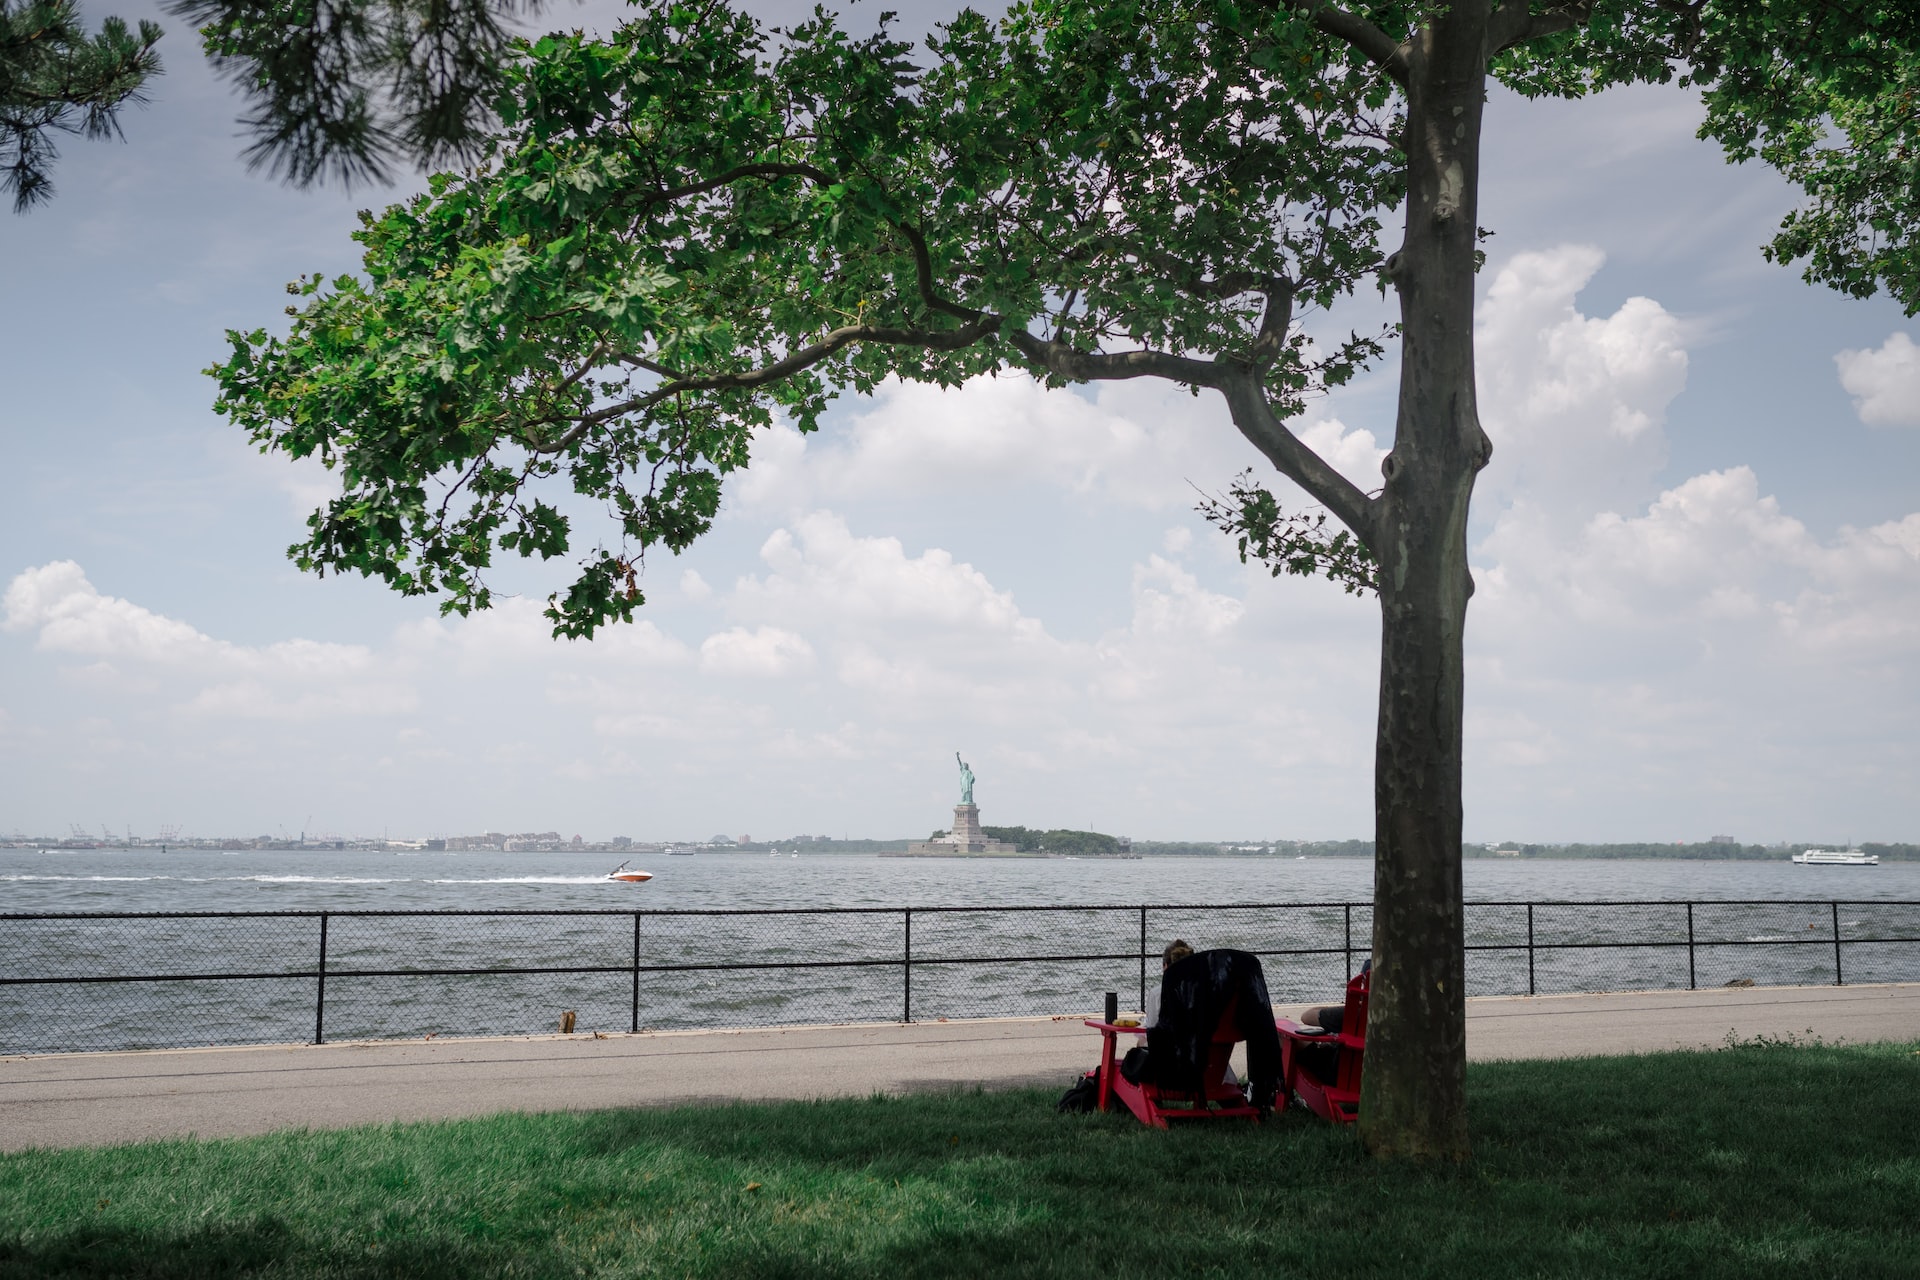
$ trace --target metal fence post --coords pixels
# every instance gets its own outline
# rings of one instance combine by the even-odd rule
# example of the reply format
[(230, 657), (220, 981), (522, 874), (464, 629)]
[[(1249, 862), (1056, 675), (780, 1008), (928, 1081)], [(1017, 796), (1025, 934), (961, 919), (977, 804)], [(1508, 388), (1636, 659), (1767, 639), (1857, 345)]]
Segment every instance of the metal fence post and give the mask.
[(1836, 900), (1831, 903), (1835, 973), (1835, 985), (1844, 985), (1842, 965), (1840, 923), (1838, 917), (1838, 904)]
[(1144, 1011), (1146, 1007), (1147, 955), (1147, 906), (1143, 904), (1139, 908), (1139, 1007)]
[(630, 1033), (637, 1034), (639, 1030), (639, 1020), (638, 1015), (639, 1003), (641, 927), (641, 916), (637, 910), (633, 915), (631, 974), (631, 1012)]
[(911, 1023), (911, 933), (912, 909), (907, 907), (903, 912), (904, 923), (903, 938), (903, 1023)]
[(1697, 989), (1694, 913), (1694, 905), (1690, 900), (1686, 905), (1688, 945), (1689, 990)]
[(1342, 986), (1353, 974), (1352, 955), (1352, 903), (1343, 904), (1344, 925), (1343, 936), (1343, 952), (1344, 966), (1342, 976)]
[(1527, 906), (1527, 950), (1529, 986), (1528, 993), (1531, 997), (1536, 994), (1535, 961), (1534, 905), (1530, 902)]
[(320, 915), (319, 955), (317, 971), (315, 1022), (313, 1044), (324, 1044), (324, 1005), (329, 923), (330, 914), (323, 911)]

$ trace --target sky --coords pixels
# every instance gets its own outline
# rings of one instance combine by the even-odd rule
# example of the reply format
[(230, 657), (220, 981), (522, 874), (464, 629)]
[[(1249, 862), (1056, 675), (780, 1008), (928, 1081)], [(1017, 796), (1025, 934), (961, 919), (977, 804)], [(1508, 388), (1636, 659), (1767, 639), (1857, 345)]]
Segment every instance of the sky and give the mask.
[[(949, 824), (964, 754), (986, 823), (1089, 828), (1143, 839), (1368, 838), (1379, 623), (1372, 601), (1246, 566), (1192, 508), (1246, 467), (1270, 474), (1214, 400), (1142, 383), (1053, 392), (1009, 376), (947, 392), (907, 385), (841, 401), (820, 433), (763, 432), (713, 531), (686, 554), (649, 560), (641, 621), (586, 643), (553, 641), (539, 612), (561, 571), (508, 570), (496, 609), (464, 621), (361, 580), (303, 576), (283, 556), (329, 485), (326, 473), (260, 455), (210, 408), (225, 329), (281, 325), (286, 280), (354, 269), (353, 213), (413, 189), (291, 191), (243, 166), (232, 98), (178, 20), (163, 17), (166, 70), (117, 143), (67, 141), (51, 205), (0, 221), (0, 830), (422, 836), (522, 829), (683, 840), (712, 835), (918, 837)], [(1920, 326), (1885, 299), (1854, 301), (1805, 284), (1758, 253), (1794, 196), (1778, 178), (1694, 139), (1700, 107), (1680, 89), (1639, 88), (1576, 103), (1489, 102), (1481, 222), (1494, 231), (1477, 310), (1480, 408), (1496, 454), (1474, 497), (1467, 654), (1465, 833), (1473, 841), (1913, 840), (1920, 829)], [(1390, 359), (1295, 424), (1303, 436), (1366, 489), (1390, 440), (1397, 367)], [(605, 30), (618, 8), (604, 4), (549, 20)], [(903, 5), (902, 28), (924, 29), (949, 9)], [(125, 2), (87, 13), (156, 16)]]

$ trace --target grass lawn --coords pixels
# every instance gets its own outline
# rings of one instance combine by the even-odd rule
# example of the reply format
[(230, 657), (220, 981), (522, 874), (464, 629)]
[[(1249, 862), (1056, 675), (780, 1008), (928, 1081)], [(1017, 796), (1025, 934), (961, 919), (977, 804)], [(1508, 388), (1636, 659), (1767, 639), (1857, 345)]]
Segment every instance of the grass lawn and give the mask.
[(1057, 1116), (1056, 1090), (547, 1115), (0, 1156), (0, 1277), (682, 1277), (1476, 1277), (1920, 1277), (1920, 1045), (1833, 1048), (1759, 1044), (1707, 1053), (1474, 1066), (1469, 1077), (1476, 1158), (1465, 1169), (1425, 1174), (1368, 1163), (1349, 1134), (1294, 1111), (1262, 1126), (1221, 1123), (1162, 1135), (1121, 1116)]

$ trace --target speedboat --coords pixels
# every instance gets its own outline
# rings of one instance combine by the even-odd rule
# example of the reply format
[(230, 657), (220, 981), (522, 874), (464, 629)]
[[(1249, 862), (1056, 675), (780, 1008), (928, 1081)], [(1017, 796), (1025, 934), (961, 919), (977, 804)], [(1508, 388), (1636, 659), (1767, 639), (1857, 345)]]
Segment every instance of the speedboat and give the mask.
[(1804, 865), (1833, 865), (1876, 866), (1880, 863), (1878, 855), (1867, 855), (1856, 849), (1843, 851), (1810, 849), (1792, 856), (1793, 863)]
[(644, 882), (653, 878), (652, 873), (642, 870), (630, 869), (629, 863), (623, 863), (617, 868), (606, 876), (607, 881), (634, 883)]

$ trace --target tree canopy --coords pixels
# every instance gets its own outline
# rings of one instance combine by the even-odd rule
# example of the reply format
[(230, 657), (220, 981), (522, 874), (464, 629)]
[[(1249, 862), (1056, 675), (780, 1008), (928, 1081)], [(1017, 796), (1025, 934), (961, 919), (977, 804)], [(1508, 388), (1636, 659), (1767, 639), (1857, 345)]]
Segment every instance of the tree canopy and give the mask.
[[(1472, 324), (1480, 139), (1490, 78), (1531, 96), (1580, 97), (1620, 83), (1678, 81), (1701, 96), (1704, 134), (1734, 160), (1763, 159), (1803, 191), (1767, 253), (1853, 295), (1884, 289), (1920, 312), (1920, 115), (1915, 104), (1920, 8), (1894, 0), (1314, 0), (1021, 0), (999, 22), (963, 12), (915, 50), (887, 27), (858, 38), (826, 14), (776, 34), (719, 1), (648, 0), (611, 36), (553, 34), (519, 47), (495, 104), (500, 131), (483, 160), (403, 204), (362, 216), (363, 275), (294, 281), (288, 332), (233, 332), (217, 403), (261, 448), (325, 462), (343, 484), (291, 552), (304, 569), (360, 572), (459, 612), (486, 607), (495, 553), (577, 561), (548, 608), (557, 635), (580, 637), (634, 616), (647, 552), (685, 549), (712, 524), (727, 475), (749, 464), (755, 431), (780, 418), (812, 431), (833, 397), (899, 378), (951, 386), (982, 375), (1030, 376), (1050, 385), (1148, 377), (1219, 395), (1230, 423), (1315, 505), (1293, 512), (1246, 476), (1208, 513), (1277, 572), (1324, 573), (1379, 598), (1383, 646), (1376, 762), (1375, 965), (1362, 1131), (1375, 1152), (1457, 1158), (1466, 1154), (1460, 788), (1468, 501), (1493, 448), (1475, 408)], [(1380, 488), (1363, 490), (1307, 447), (1286, 422), (1392, 348), (1399, 353), (1400, 401)], [(1375, 286), (1398, 296), (1399, 322), (1382, 330), (1335, 327), (1343, 302)]]
[[(784, 413), (806, 431), (838, 390), (866, 391), (888, 375), (950, 383), (1005, 367), (1058, 382), (1153, 375), (1200, 386), (1257, 388), (1272, 420), (1257, 441), (1313, 475), (1307, 491), (1346, 524), (1358, 495), (1278, 428), (1305, 400), (1383, 352), (1384, 333), (1353, 334), (1324, 350), (1306, 340), (1305, 322), (1383, 270), (1383, 218), (1402, 200), (1402, 103), (1393, 67), (1334, 37), (1294, 6), (1091, 3), (1017, 6), (999, 26), (965, 13), (928, 44), (928, 69), (890, 32), (855, 40), (826, 15), (772, 41), (758, 22), (720, 6), (651, 4), (609, 38), (547, 35), (505, 70), (501, 136), (481, 168), (435, 178), (428, 195), (364, 220), (365, 278), (304, 279), (290, 336), (238, 335), (220, 401), (264, 445), (339, 465), (348, 490), (316, 524), (301, 565), (373, 573), (403, 592), (445, 592), (449, 609), (484, 606), (493, 550), (552, 557), (588, 546), (579, 574), (552, 605), (558, 632), (584, 636), (642, 602), (637, 565), (650, 546), (681, 550), (709, 526), (725, 475), (746, 463), (751, 430)], [(1883, 287), (1920, 310), (1920, 126), (1915, 120), (1914, 14), (1904, 5), (1802, 5), (1854, 15), (1801, 34), (1783, 5), (1615, 3), (1538, 5), (1532, 42), (1515, 37), (1494, 68), (1521, 93), (1577, 96), (1628, 80), (1679, 80), (1704, 89), (1707, 132), (1737, 160), (1762, 154), (1808, 192), (1767, 252), (1855, 294)], [(1287, 530), (1270, 494), (1239, 485), (1220, 518), (1251, 520), (1252, 554), (1364, 586), (1364, 531)], [(596, 544), (537, 482), (555, 478), (611, 512), (615, 536)], [(1370, 6), (1383, 30), (1410, 29), (1420, 5)]]
[(348, 491), (315, 521), (302, 565), (373, 573), (404, 592), (446, 591), (451, 609), (485, 606), (492, 550), (558, 556), (571, 546), (572, 522), (535, 483), (557, 477), (613, 514), (618, 540), (594, 549), (551, 613), (561, 634), (584, 635), (639, 605), (638, 560), (653, 545), (681, 550), (710, 525), (724, 476), (747, 462), (751, 431), (783, 414), (810, 431), (833, 395), (898, 376), (950, 384), (1010, 366), (1054, 382), (1153, 376), (1236, 389), (1265, 416), (1263, 443), (1311, 474), (1321, 500), (1356, 510), (1365, 497), (1279, 427), (1311, 395), (1381, 353), (1385, 333), (1354, 334), (1323, 349), (1308, 341), (1301, 321), (1371, 280), (1380, 265), (1381, 214), (1400, 199), (1391, 82), (1363, 59), (1317, 43), (1311, 29), (1214, 22), (1212, 4), (1015, 9), (1002, 28), (965, 13), (929, 45), (935, 64), (922, 73), (889, 31), (856, 40), (823, 16), (770, 47), (758, 23), (719, 7), (650, 6), (609, 39), (549, 35), (511, 70), (502, 144), (480, 169), (436, 178), (428, 195), (365, 220), (366, 278), (303, 279), (291, 335), (237, 334), (220, 401), (263, 444), (340, 466)]

